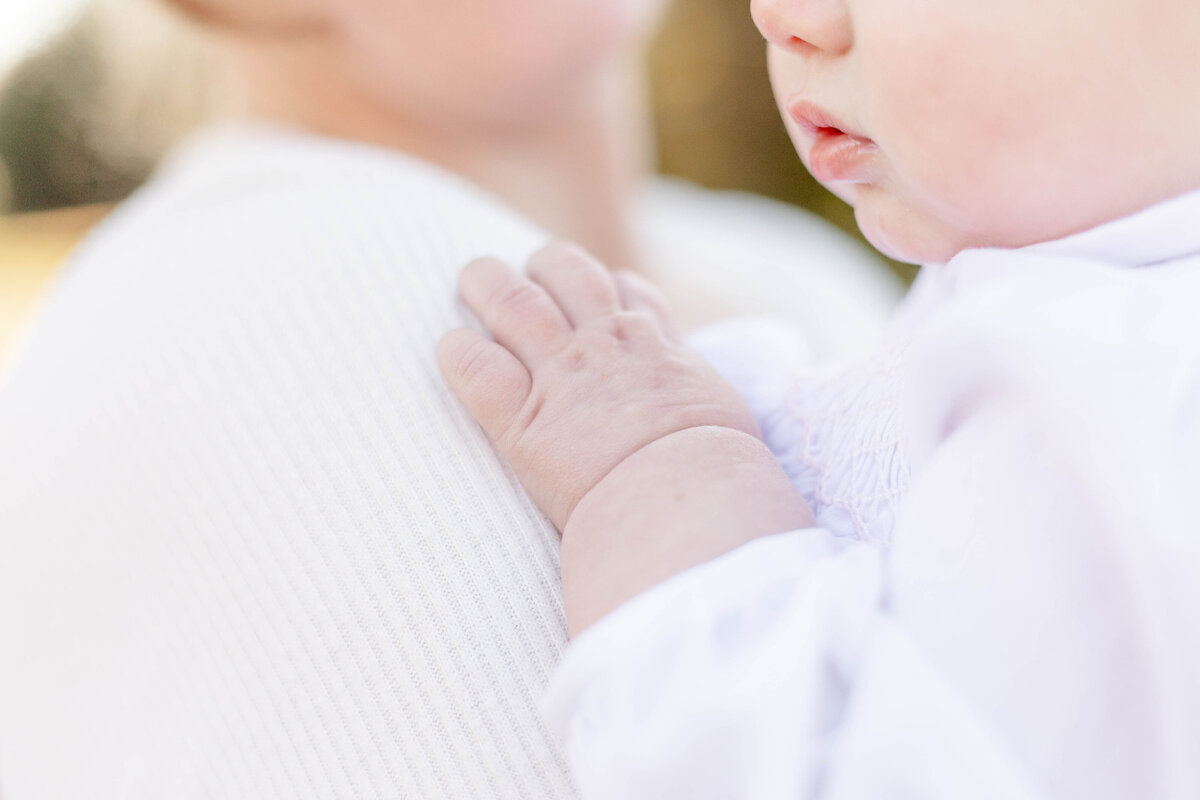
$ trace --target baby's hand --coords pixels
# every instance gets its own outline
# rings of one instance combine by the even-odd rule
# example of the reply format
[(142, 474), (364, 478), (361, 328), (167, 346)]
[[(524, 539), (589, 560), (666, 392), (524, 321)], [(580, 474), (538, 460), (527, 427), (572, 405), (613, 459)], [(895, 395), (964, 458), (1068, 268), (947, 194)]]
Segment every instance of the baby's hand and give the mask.
[(577, 248), (552, 244), (530, 259), (527, 278), (499, 260), (483, 259), (470, 264), (461, 275), (460, 290), (465, 302), (491, 330), (495, 343), (467, 328), (449, 333), (439, 347), (439, 365), (449, 383), (495, 443), (539, 506), (562, 531), (579, 502), (613, 470), (646, 446), (693, 428), (718, 427), (758, 437), (756, 422), (738, 395), (710, 366), (680, 343), (657, 293), (646, 283), (630, 275), (614, 275)]
[(714, 559), (756, 538), (812, 525), (812, 513), (760, 438), (752, 415), (732, 388), (701, 359), (680, 344), (654, 291), (633, 276), (614, 276), (579, 250), (556, 244), (533, 257), (526, 278), (498, 260), (481, 260), (470, 265), (461, 276), (461, 292), (467, 303), (492, 330), (495, 343), (468, 329), (451, 332), (441, 343), (438, 360), (447, 379), (514, 468), (529, 493), (564, 535), (561, 554), (564, 605), (572, 636), (643, 591), (695, 565)]

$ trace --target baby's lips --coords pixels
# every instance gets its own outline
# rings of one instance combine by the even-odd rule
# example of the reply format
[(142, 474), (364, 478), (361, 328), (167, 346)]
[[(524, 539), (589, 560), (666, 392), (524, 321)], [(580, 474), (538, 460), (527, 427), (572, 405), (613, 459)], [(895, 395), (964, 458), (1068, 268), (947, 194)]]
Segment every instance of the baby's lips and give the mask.
[(817, 134), (808, 156), (809, 167), (813, 175), (824, 184), (847, 183), (871, 183), (875, 177), (874, 158), (879, 148), (871, 141), (857, 138), (833, 129), (821, 129)]
[(831, 130), (865, 142), (871, 142), (871, 139), (853, 128), (841, 119), (821, 106), (807, 99), (799, 98), (791, 101), (787, 104), (787, 113), (794, 123), (811, 136), (815, 136), (822, 131)]

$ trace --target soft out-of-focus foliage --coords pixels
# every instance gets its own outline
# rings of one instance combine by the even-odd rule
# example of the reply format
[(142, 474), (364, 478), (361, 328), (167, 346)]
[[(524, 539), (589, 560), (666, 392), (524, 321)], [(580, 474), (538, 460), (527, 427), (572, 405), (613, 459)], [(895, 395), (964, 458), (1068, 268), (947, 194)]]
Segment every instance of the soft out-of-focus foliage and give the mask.
[(121, 199), (139, 184), (147, 173), (146, 164), (108, 164), (93, 145), (96, 137), (87, 115), (90, 99), (102, 90), (98, 56), (91, 25), (82, 20), (41, 52), (17, 67), (6, 83), (0, 99), (0, 159), (5, 165), (8, 206), (17, 211), (39, 210)]
[(651, 75), (660, 145), (660, 162), (663, 170), (717, 188), (741, 188), (801, 204), (851, 228), (853, 220), (848, 208), (809, 176), (796, 155), (784, 129), (768, 83), (765, 43), (750, 20), (748, 0), (677, 0), (651, 53)]
[(0, 194), (0, 210), (33, 211), (121, 200), (146, 179), (165, 150), (204, 116), (210, 106), (214, 90), (201, 42), (156, 0), (92, 0), (82, 15), (65, 31), (7, 75), (0, 90)]
[[(651, 77), (659, 139), (659, 157), (661, 170), (713, 188), (746, 190), (794, 203), (823, 216), (855, 236), (859, 236), (851, 208), (810, 177), (795, 152), (783, 126), (769, 86), (765, 43), (750, 19), (749, 0), (675, 0), (651, 54)], [(902, 278), (911, 280), (916, 270), (908, 265), (891, 264)]]

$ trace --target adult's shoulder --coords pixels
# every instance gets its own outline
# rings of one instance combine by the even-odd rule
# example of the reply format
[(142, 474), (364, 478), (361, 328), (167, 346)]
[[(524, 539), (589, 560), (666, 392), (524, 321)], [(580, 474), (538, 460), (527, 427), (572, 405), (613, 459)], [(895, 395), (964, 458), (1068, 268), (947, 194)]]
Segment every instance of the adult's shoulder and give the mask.
[[(165, 161), (153, 180), (95, 232), (81, 251), (77, 263), (88, 264), (116, 254), (137, 257), (140, 252), (170, 250), (186, 261), (194, 250), (223, 254), (235, 263), (265, 256), (294, 244), (307, 250), (300, 266), (349, 250), (366, 255), (383, 251), (409, 259), (430, 259), (440, 267), (446, 254), (439, 250), (448, 240), (462, 249), (483, 248), (506, 257), (520, 258), (542, 238), (535, 228), (494, 198), (453, 173), (396, 151), (281, 129), (248, 125), (219, 127), (197, 134)], [(357, 262), (347, 259), (342, 270), (352, 273)]]
[[(456, 300), (455, 281), (463, 263), (485, 253), (520, 260), (543, 239), (536, 229), (469, 184), (437, 168), (387, 151), (272, 130), (227, 128), (203, 134), (174, 155), (150, 184), (95, 231), (60, 276), (13, 367), (0, 400), (0, 434), (23, 460), (69, 445), (60, 428), (105, 417), (114, 435), (130, 435), (157, 426), (220, 427), (233, 449), (243, 450), (232, 430), (237, 425), (260, 425), (255, 435), (296, 449), (337, 429), (336, 438), (359, 437), (367, 448), (387, 446), (385, 430), (404, 423), (413, 436), (433, 437), (478, 449), (473, 427), (459, 419), (436, 370), (435, 343), (446, 331), (467, 321)], [(171, 435), (125, 448), (127, 453), (161, 452)], [(262, 429), (261, 422), (289, 419), (292, 429)], [(100, 433), (93, 427), (84, 436), (90, 441)], [(215, 442), (215, 435), (189, 440)]]
[(141, 787), (148, 793), (199, 796), (214, 774), (232, 796), (258, 796), (272, 784), (288, 796), (572, 797), (569, 779), (535, 713), (536, 695), (566, 638), (557, 591), (557, 534), (524, 494), (441, 379), (433, 356), (439, 335), (465, 320), (455, 298), (454, 280), (463, 262), (486, 251), (516, 258), (537, 243), (537, 233), (474, 190), (428, 167), (366, 149), (272, 137), (253, 152), (221, 148), (185, 153), (91, 238), (58, 283), (0, 393), (0, 634), (20, 659), (0, 659), (0, 751), (9, 785), (68, 797)]
[(182, 361), (198, 365), (224, 362), (240, 354), (266, 366), (330, 371), (362, 369), (365, 352), (387, 354), (391, 370), (427, 372), (438, 337), (465, 320), (456, 302), (456, 276), (467, 260), (487, 253), (520, 261), (544, 239), (536, 229), (489, 196), (446, 171), (385, 150), (272, 129), (227, 127), (202, 133), (169, 158), (153, 181), (97, 228), (58, 277), (11, 375), (12, 391), (36, 382), (35, 373), (58, 385), (93, 368), (100, 383), (127, 372), (150, 381), (158, 379)]

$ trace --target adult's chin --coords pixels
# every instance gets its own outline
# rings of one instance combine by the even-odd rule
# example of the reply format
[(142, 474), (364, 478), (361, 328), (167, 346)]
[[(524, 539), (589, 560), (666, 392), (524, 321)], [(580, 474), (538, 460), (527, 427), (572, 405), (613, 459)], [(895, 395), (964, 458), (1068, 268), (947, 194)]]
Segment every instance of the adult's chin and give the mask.
[(609, 4), (614, 13), (619, 15), (622, 29), (629, 39), (640, 42), (644, 40), (656, 30), (664, 15), (668, 5), (667, 0), (599, 0), (599, 2)]

